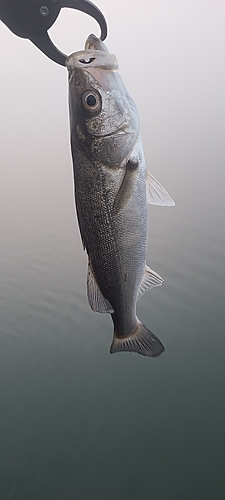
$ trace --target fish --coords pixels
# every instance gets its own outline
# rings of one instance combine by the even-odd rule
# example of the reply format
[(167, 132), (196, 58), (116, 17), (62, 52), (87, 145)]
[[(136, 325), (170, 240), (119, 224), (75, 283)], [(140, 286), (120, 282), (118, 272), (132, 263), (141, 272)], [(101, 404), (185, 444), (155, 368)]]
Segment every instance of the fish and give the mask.
[(118, 70), (118, 64), (116, 56), (110, 53), (102, 41), (92, 34), (88, 37), (83, 50), (71, 54), (66, 61), (69, 83), (69, 107), (71, 138), (71, 148), (73, 164), (75, 191), (75, 200), (78, 222), (84, 249), (88, 256), (87, 287), (88, 302), (93, 311), (111, 314), (114, 330), (110, 353), (125, 351), (134, 352), (146, 357), (157, 357), (165, 350), (162, 342), (137, 318), (136, 311), (137, 300), (147, 291), (162, 284), (164, 279), (146, 265), (146, 258), (148, 235), (148, 214), (147, 203), (172, 207), (175, 203), (168, 193), (161, 185), (146, 169), (144, 154), (140, 133), (140, 123), (137, 107), (126, 89)]

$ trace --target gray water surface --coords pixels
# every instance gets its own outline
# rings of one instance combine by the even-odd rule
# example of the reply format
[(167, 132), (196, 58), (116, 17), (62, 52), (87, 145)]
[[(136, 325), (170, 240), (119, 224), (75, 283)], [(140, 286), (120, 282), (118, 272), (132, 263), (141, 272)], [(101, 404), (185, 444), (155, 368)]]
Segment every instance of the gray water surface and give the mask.
[[(1, 24), (0, 29), (1, 54), (0, 255), (0, 499), (8, 500), (224, 500), (225, 418), (225, 326), (224, 296), (225, 292), (225, 222), (224, 197), (225, 175), (225, 146), (224, 3), (219, 1), (153, 2), (147, 6), (145, 1), (129, 4), (129, 23), (124, 22), (128, 2), (119, 2), (116, 10), (111, 2), (98, 1), (111, 26), (107, 46), (118, 58), (123, 79), (139, 108), (143, 141), (148, 169), (165, 187), (176, 202), (176, 208), (149, 207), (149, 227), (148, 264), (165, 279), (163, 286), (149, 292), (138, 302), (138, 316), (162, 341), (167, 351), (158, 359), (147, 359), (131, 353), (109, 354), (112, 335), (111, 316), (91, 312), (86, 299), (86, 257), (82, 247), (74, 207), (72, 167), (69, 142), (66, 70), (52, 63), (27, 41), (16, 38)], [(52, 36), (63, 51), (81, 50), (87, 35), (96, 28), (94, 21), (68, 11), (53, 29)]]

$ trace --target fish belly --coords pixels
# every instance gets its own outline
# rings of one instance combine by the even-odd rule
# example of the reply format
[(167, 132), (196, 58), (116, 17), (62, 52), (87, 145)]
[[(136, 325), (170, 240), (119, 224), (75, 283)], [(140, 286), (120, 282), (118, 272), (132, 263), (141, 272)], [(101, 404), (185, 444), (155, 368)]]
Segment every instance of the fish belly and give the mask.
[(114, 213), (113, 203), (124, 173), (116, 172), (102, 166), (91, 163), (80, 153), (78, 162), (78, 154), (76, 154), (75, 176), (75, 185), (76, 201), (78, 216), (83, 242), (88, 254), (95, 279), (102, 294), (111, 305), (114, 311), (112, 317), (116, 331), (122, 336), (126, 335), (136, 326), (136, 308), (137, 292), (143, 276), (145, 266), (147, 239), (147, 207), (144, 175), (139, 175), (133, 192), (126, 204), (118, 213)]

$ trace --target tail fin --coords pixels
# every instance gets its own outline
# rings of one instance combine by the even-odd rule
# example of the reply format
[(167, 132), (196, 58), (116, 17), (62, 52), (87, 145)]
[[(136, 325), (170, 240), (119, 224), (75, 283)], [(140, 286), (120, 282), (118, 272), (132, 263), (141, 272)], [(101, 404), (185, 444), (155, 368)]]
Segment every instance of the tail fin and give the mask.
[(156, 357), (160, 355), (165, 350), (163, 345), (159, 339), (144, 325), (138, 320), (138, 325), (133, 334), (132, 333), (128, 336), (123, 338), (119, 338), (114, 334), (113, 342), (110, 348), (110, 353), (112, 354), (116, 352), (127, 351), (135, 352), (146, 357)]

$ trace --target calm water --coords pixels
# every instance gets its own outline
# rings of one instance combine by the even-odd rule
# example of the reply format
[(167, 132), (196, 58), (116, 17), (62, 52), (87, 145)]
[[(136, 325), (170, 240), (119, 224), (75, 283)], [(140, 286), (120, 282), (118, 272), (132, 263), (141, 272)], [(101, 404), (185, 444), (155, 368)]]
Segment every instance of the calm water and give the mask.
[[(74, 208), (72, 169), (69, 144), (66, 71), (50, 62), (28, 42), (14, 37), (4, 26), (0, 26), (1, 85), (0, 216), (0, 301), (1, 305), (0, 326), (0, 500), (213, 500), (224, 499), (225, 419), (225, 326), (224, 296), (225, 292), (225, 212), (224, 208), (225, 162), (224, 129), (225, 125), (224, 24), (225, 8), (223, 2), (181, 2), (153, 2), (146, 17), (146, 2), (142, 0), (139, 11), (134, 3), (130, 3), (130, 23), (124, 26), (127, 2), (120, 6), (121, 16), (108, 1), (97, 2), (104, 11), (110, 26), (109, 49), (117, 54), (123, 78), (139, 108), (144, 146), (149, 170), (167, 189), (176, 202), (176, 208), (150, 207), (148, 264), (165, 278), (163, 286), (146, 294), (138, 303), (138, 315), (164, 343), (166, 351), (159, 359), (146, 359), (134, 354), (123, 353), (111, 356), (109, 351), (112, 335), (111, 316), (93, 313), (88, 306), (86, 296), (86, 256), (82, 248)], [(86, 36), (95, 29), (96, 24), (79, 13), (65, 14), (52, 31), (52, 38), (67, 52), (81, 49)], [(137, 21), (142, 33), (137, 35)], [(117, 34), (124, 31), (120, 42)]]

